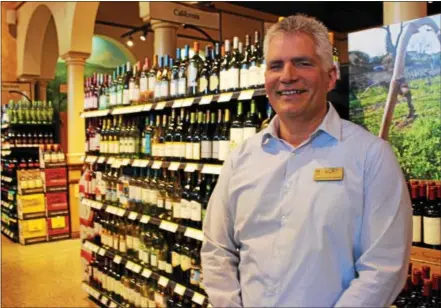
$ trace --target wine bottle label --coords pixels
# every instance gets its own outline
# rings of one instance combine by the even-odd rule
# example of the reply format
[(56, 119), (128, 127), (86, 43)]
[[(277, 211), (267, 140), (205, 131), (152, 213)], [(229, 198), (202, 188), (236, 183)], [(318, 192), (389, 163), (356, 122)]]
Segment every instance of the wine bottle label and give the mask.
[(248, 74), (248, 86), (251, 87), (255, 87), (258, 83), (260, 71), (260, 70), (261, 69), (254, 64), (251, 66), (250, 66)]
[(191, 219), (192, 210), (191, 205), (191, 204), (188, 200), (184, 199), (181, 199), (181, 218), (186, 219)]
[(133, 186), (133, 184), (129, 186), (129, 200), (135, 200), (135, 195), (136, 193), (135, 189), (136, 191), (136, 186)]
[(165, 265), (167, 263), (163, 260), (158, 260), (158, 269), (164, 271), (165, 271)]
[(198, 72), (197, 67), (194, 63), (190, 63), (188, 67), (187, 72), (188, 87), (193, 87), (197, 86), (197, 78)]
[[(86, 139), (84, 148), (86, 153), (89, 152), (89, 143)], [(49, 161), (48, 159), (49, 155), (48, 154), (44, 154), (44, 161), (48, 162)]]
[(165, 202), (165, 209), (168, 210), (172, 210), (172, 200), (168, 199), (166, 199)]
[[(441, 245), (441, 217), (423, 217), (424, 235), (424, 243), (428, 245)], [(415, 224), (413, 228), (415, 229)]]
[(175, 142), (177, 143), (176, 147), (177, 151), (177, 156), (175, 157), (182, 157), (182, 158), (186, 157), (186, 143), (184, 142)]
[(218, 159), (222, 161), (225, 161), (228, 155), (229, 151), (229, 141), (225, 140), (226, 141), (222, 140), (223, 141), (219, 141), (219, 154)]
[(145, 307), (149, 308), (150, 307), (149, 305), (148, 298), (144, 296), (141, 296), (140, 308), (141, 307), (145, 308)]
[(140, 202), (142, 199), (142, 188), (140, 186), (136, 186), (135, 189), (135, 200), (136, 202)]
[(186, 142), (185, 146), (186, 146), (185, 154), (185, 158), (191, 160), (193, 159), (193, 143), (189, 142)]
[(113, 247), (115, 250), (119, 250), (119, 236), (116, 234), (114, 234), (113, 237)]
[(199, 80), (199, 93), (205, 93), (208, 89), (208, 81), (206, 77), (205, 76), (201, 76), (201, 78)]
[(156, 83), (156, 78), (154, 77), (149, 77), (148, 80), (148, 91), (153, 92), (155, 91)]
[(126, 239), (126, 243), (127, 249), (131, 250), (133, 247), (133, 237), (131, 235), (127, 235)]
[(142, 188), (141, 193), (142, 191), (142, 194), (141, 199), (144, 204), (148, 204), (149, 202), (149, 192), (146, 188)]
[(132, 100), (135, 101), (139, 101), (140, 99), (140, 89), (137, 87), (135, 87), (132, 91)]
[(240, 70), (240, 88), (244, 89), (248, 87), (249, 87), (248, 74), (249, 76), (249, 69), (245, 68), (244, 68)]
[(110, 106), (112, 106), (116, 105), (116, 95), (113, 91), (110, 95)]
[(135, 291), (135, 307), (142, 307), (141, 304), (141, 295), (140, 293)]
[(149, 189), (148, 190), (148, 201), (149, 199), (148, 203), (152, 205), (156, 205), (157, 201), (157, 192), (155, 190)]
[(156, 291), (154, 296), (155, 298), (155, 303), (158, 305), (155, 307), (166, 307), (166, 303), (164, 303), (164, 296), (157, 292)]
[(150, 255), (150, 263), (152, 267), (157, 267), (158, 265), (157, 261), (157, 257), (156, 254), (152, 253)]
[(146, 134), (144, 138), (144, 143), (145, 151), (144, 153), (148, 155), (149, 155), (153, 154), (151, 152), (152, 149), (151, 148), (151, 136), (150, 134)]
[(166, 156), (173, 156), (173, 147), (172, 142), (166, 142), (165, 144), (165, 148), (164, 152)]
[(161, 97), (161, 83), (162, 82), (158, 81), (155, 83), (154, 90), (154, 98), (157, 99)]
[(257, 133), (257, 131), (255, 127), (246, 127), (244, 128), (243, 129), (243, 141), (244, 141), (249, 138), (253, 136)]
[(259, 71), (258, 78), (259, 76), (258, 85), (262, 85), (265, 84), (265, 78), (266, 64), (264, 63), (262, 63), (259, 68), (260, 69)]
[(130, 104), (129, 91), (128, 89), (124, 89), (123, 92), (123, 105), (128, 105)]
[(187, 79), (185, 78), (179, 78), (178, 81), (178, 94), (182, 96), (182, 95), (184, 96), (186, 95)]
[(211, 159), (212, 157), (212, 141), (202, 141), (201, 144), (201, 157), (204, 159)]
[(417, 243), (422, 241), (421, 231), (422, 227), (422, 217), (420, 216), (414, 216), (412, 217), (413, 223), (413, 237), (412, 241)]
[(173, 217), (177, 219), (181, 218), (181, 202), (179, 201), (177, 202), (173, 202)]
[(201, 220), (201, 205), (200, 203), (195, 201), (191, 201), (191, 220), (193, 221), (200, 222)]
[(243, 142), (243, 128), (231, 128), (230, 131), (230, 150), (233, 150)]
[(157, 152), (157, 156), (159, 157), (163, 157), (165, 156), (164, 149), (165, 151), (165, 146), (162, 144), (157, 144), (156, 148)]
[(165, 98), (168, 97), (169, 97), (169, 85), (168, 81), (161, 81), (160, 85), (161, 97)]
[(160, 208), (164, 208), (164, 200), (160, 195), (157, 199), (157, 207)]
[(197, 143), (192, 143), (193, 147), (192, 156), (194, 160), (200, 160), (201, 158), (201, 143), (199, 142), (195, 142)]
[(165, 272), (169, 274), (173, 274), (173, 268), (171, 264), (170, 263), (166, 263), (165, 266)]
[(190, 283), (193, 285), (198, 286), (200, 282), (200, 267), (195, 266), (197, 267), (191, 267), (190, 279)]
[(133, 237), (133, 250), (137, 251), (135, 252), (139, 251), (140, 247), (140, 239), (137, 237)]
[(118, 141), (114, 141), (114, 149), (113, 147), (114, 151), (113, 154), (119, 154), (120, 152), (119, 143)]
[(175, 79), (170, 81), (170, 94), (173, 98), (174, 97), (179, 95), (178, 89), (179, 87), (179, 83), (178, 79)]
[(130, 81), (129, 84), (129, 100), (134, 100), (134, 92), (133, 92), (135, 88), (135, 83), (134, 81)]
[(175, 267), (179, 266), (181, 262), (181, 255), (176, 252), (173, 251), (172, 254), (172, 266)]
[(148, 304), (148, 308), (156, 308), (157, 306), (156, 307), (156, 302), (154, 300), (150, 300), (149, 298)]
[(148, 78), (145, 76), (144, 76), (140, 78), (140, 92), (143, 93), (147, 92), (148, 90)]
[(240, 73), (238, 68), (230, 68), (228, 73), (229, 81), (229, 89), (238, 88), (239, 88), (239, 85)]
[(119, 246), (119, 251), (123, 253), (126, 253), (127, 250), (126, 243), (125, 239), (122, 237), (120, 237)]
[(209, 89), (210, 91), (214, 91), (218, 88), (219, 84), (219, 76), (215, 75), (211, 75), (209, 81)]
[(180, 265), (183, 272), (184, 270), (184, 272), (190, 269), (191, 267), (191, 260), (188, 256), (181, 254), (181, 263)]

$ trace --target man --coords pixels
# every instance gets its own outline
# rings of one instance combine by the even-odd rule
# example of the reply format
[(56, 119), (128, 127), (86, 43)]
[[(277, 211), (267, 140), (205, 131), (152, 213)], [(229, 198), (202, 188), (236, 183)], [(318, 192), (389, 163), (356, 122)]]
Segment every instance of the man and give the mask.
[(335, 86), (336, 74), (332, 61), (332, 51), (325, 26), (314, 19), (303, 16), (291, 16), (272, 26), (265, 38), (264, 49), (267, 66), (265, 85), (270, 102), (277, 114), (266, 129), (248, 140), (231, 153), (224, 166), (208, 206), (204, 227), (205, 238), (201, 252), (205, 287), (213, 307), (279, 307), (283, 306), (298, 307), (360, 306), (377, 307), (390, 305), (401, 290), (406, 278), (411, 244), (411, 207), (408, 193), (400, 167), (389, 144), (352, 123), (340, 119), (332, 105), (326, 102), (326, 94)]

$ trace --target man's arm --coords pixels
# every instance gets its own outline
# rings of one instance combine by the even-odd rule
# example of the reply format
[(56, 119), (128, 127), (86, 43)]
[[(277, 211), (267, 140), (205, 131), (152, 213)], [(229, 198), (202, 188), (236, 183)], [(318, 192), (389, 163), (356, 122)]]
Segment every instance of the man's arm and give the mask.
[(371, 148), (372, 154), (368, 156), (365, 166), (364, 189), (364, 207), (360, 238), (356, 244), (356, 260), (355, 267), (359, 277), (354, 279), (336, 303), (335, 307), (383, 307), (390, 306), (401, 290), (406, 280), (412, 240), (412, 214), (409, 194), (399, 165), (390, 145), (385, 142), (381, 142)]
[(201, 251), (204, 287), (209, 297), (211, 304), (215, 307), (241, 307), (242, 303), (238, 269), (239, 255), (234, 242), (234, 220), (231, 214), (230, 207), (228, 200), (228, 183), (230, 179), (232, 170), (231, 154), (229, 158), (225, 163), (215, 188), (210, 199), (203, 225), (204, 239)]

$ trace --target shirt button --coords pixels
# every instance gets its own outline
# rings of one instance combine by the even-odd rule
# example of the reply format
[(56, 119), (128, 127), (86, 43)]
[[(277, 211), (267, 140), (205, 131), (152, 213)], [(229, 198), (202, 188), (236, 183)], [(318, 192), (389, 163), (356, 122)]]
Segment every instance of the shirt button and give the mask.
[(283, 217), (282, 215), (281, 223), (283, 227), (286, 223), (287, 219), (287, 217), (285, 215)]

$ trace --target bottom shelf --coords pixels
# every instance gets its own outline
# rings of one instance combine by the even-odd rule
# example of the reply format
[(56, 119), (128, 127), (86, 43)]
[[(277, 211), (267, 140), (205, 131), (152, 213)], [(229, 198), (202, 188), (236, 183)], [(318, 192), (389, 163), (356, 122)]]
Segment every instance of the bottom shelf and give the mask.
[(52, 235), (47, 235), (34, 237), (24, 238), (19, 238), (19, 242), (23, 245), (28, 245), (46, 242), (53, 242), (68, 239), (72, 238), (71, 237), (70, 233), (64, 233), (66, 234)]
[(99, 304), (101, 306), (112, 308), (122, 307), (119, 305), (114, 301), (106, 296), (102, 294), (96, 289), (86, 282), (82, 282), (82, 289), (86, 292), (93, 298), (95, 303)]
[(17, 234), (13, 233), (12, 231), (7, 228), (3, 226), (1, 228), (2, 235), (3, 234), (12, 241), (16, 243), (17, 241), (18, 243), (18, 239)]

